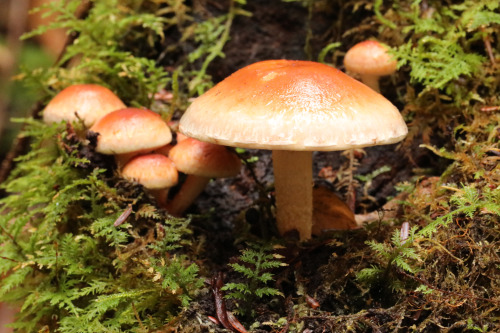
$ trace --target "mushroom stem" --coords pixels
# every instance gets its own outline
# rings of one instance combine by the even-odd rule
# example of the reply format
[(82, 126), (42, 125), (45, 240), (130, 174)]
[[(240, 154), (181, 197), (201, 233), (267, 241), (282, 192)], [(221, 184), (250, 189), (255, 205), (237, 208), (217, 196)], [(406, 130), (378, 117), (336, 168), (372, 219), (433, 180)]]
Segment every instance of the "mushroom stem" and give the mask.
[(289, 231), (297, 230), (301, 240), (306, 240), (311, 238), (313, 209), (313, 189), (312, 166), (312, 151), (293, 151), (273, 150), (272, 153), (275, 181), (276, 203), (277, 210), (276, 214), (277, 226), (279, 231), (282, 235)]
[(165, 188), (167, 189), (148, 189), (149, 193), (155, 198), (158, 206), (166, 209), (168, 195), (170, 188)]
[(380, 93), (379, 80), (380, 77), (376, 75), (365, 74), (361, 74), (361, 81), (366, 85), (371, 88), (375, 91), (379, 93)]
[(175, 216), (181, 216), (184, 212), (195, 200), (203, 191), (206, 186), (211, 178), (207, 177), (194, 175), (190, 174), (182, 185), (178, 192), (175, 196), (170, 203), (167, 204), (167, 211), (171, 214)]

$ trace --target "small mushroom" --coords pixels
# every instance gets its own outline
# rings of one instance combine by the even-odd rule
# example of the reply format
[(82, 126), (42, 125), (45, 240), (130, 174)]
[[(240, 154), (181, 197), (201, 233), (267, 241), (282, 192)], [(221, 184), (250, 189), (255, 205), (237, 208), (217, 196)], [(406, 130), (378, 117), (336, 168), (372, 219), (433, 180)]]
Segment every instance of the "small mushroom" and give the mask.
[(113, 111), (125, 108), (125, 104), (108, 88), (94, 84), (76, 84), (68, 87), (59, 92), (47, 105), (43, 111), (43, 120), (47, 123), (52, 123), (64, 121), (73, 122), (81, 119), (86, 127), (90, 127), (100, 118)]
[(166, 156), (159, 154), (147, 154), (134, 157), (124, 166), (121, 172), (122, 177), (129, 180), (137, 182), (142, 185), (156, 198), (157, 204), (161, 207), (165, 208), (167, 200), (169, 189), (177, 184), (178, 180), (178, 172), (173, 162)]
[(131, 108), (125, 108), (110, 113), (99, 119), (89, 130), (93, 132), (99, 133), (97, 141), (96, 151), (103, 154), (111, 155), (115, 155), (116, 160), (119, 167), (124, 166), (128, 160), (137, 155), (148, 153), (171, 142), (172, 136), (169, 128), (164, 120), (156, 113), (147, 109)]
[(168, 205), (167, 209), (173, 216), (181, 216), (184, 212), (202, 192), (211, 178), (219, 178), (232, 177), (238, 174), (241, 167), (241, 162), (237, 155), (220, 145), (204, 142), (191, 138), (186, 138), (180, 142), (170, 150), (169, 156), (176, 166), (179, 171), (188, 175), (185, 181), (175, 196)]
[(366, 40), (355, 45), (350, 49), (349, 49), (344, 58), (344, 63), (346, 70), (360, 75), (362, 82), (370, 87), (377, 92), (380, 92), (379, 83), (379, 77), (393, 74), (397, 68), (397, 62), (387, 51), (387, 47), (377, 41), (371, 40)]
[(313, 211), (312, 151), (319, 150), (323, 151), (340, 150), (399, 142), (407, 135), (407, 127), (397, 108), (381, 95), (338, 70), (323, 64), (305, 61), (269, 60), (255, 63), (240, 69), (196, 99), (186, 111), (180, 121), (179, 130), (186, 135), (202, 141), (243, 148), (271, 149), (274, 167), (276, 202), (276, 217), (278, 230), (282, 235), (294, 230), (298, 231), (301, 241), (311, 238)]

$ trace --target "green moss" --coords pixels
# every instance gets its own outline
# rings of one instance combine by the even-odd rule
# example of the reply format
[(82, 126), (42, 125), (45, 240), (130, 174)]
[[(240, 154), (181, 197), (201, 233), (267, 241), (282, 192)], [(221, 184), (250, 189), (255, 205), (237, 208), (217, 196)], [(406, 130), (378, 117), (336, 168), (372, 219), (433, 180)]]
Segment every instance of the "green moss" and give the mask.
[[(23, 135), (33, 137), (32, 152), (18, 159), (18, 165), (3, 188), (10, 195), (1, 201), (2, 211), (0, 219), (2, 251), (0, 263), (0, 274), (7, 274), (0, 288), (0, 299), (20, 303), (21, 313), (14, 326), (22, 331), (36, 332), (43, 326), (63, 332), (89, 332), (134, 331), (143, 326), (158, 329), (164, 324), (168, 317), (187, 305), (201, 283), (197, 275), (198, 269), (181, 250), (189, 244), (189, 231), (184, 220), (171, 220), (158, 211), (154, 217), (144, 213), (146, 201), (136, 192), (110, 186), (106, 170), (92, 166), (92, 162), (81, 155), (82, 146), (60, 125), (48, 126), (33, 120), (27, 120), (27, 128)], [(129, 203), (138, 211), (130, 214), (125, 223), (115, 227), (114, 223)], [(149, 231), (142, 236), (144, 228)]]
[[(499, 8), (497, 1), (456, 1), (444, 4), (438, 1), (350, 1), (339, 15), (346, 28), (335, 23), (335, 37), (318, 46), (318, 35), (331, 33), (319, 30), (314, 21), (320, 10), (334, 16), (341, 1), (300, 1), (306, 6), (307, 40), (303, 41), (310, 57), (325, 60), (332, 51), (337, 57), (350, 42), (353, 31), (388, 42), (399, 61), (400, 70), (386, 86), (394, 102), (401, 105), (410, 128), (409, 138), (400, 146), (411, 157), (416, 154), (437, 155), (449, 161), (443, 173), (428, 168), (425, 172), (408, 170), (408, 180), (398, 188), (409, 193), (404, 201), (404, 215), (387, 223), (377, 222), (355, 231), (332, 233), (330, 240), (319, 239), (305, 244), (285, 243), (284, 258), (274, 259), (271, 248), (253, 240), (255, 236), (233, 234), (231, 239), (216, 240), (220, 232), (204, 225), (209, 216), (198, 216), (194, 228), (189, 220), (173, 218), (155, 207), (154, 202), (140, 187), (116, 177), (112, 165), (83, 144), (70, 124), (48, 125), (28, 118), (23, 136), (31, 138), (31, 149), (17, 160), (17, 165), (1, 188), (8, 194), (0, 202), (0, 274), (6, 274), (0, 285), (0, 300), (17, 304), (22, 309), (14, 326), (21, 332), (55, 331), (62, 332), (139, 332), (173, 330), (189, 332), (222, 331), (207, 323), (207, 316), (214, 316), (213, 301), (202, 281), (219, 271), (227, 271), (228, 309), (247, 313), (245, 325), (264, 331), (281, 330), (424, 332), (444, 327), (450, 330), (494, 331), (498, 324), (498, 224), (500, 213), (499, 138), (498, 89), (499, 66), (493, 66), (487, 46), (490, 40), (494, 60), (499, 57), (494, 41), (498, 40)], [(109, 86), (129, 104), (149, 107), (168, 116), (185, 109), (189, 100), (212, 85), (208, 64), (225, 55), (223, 46), (230, 42), (230, 30), (239, 15), (249, 15), (242, 0), (217, 6), (214, 15), (180, 0), (130, 1), (94, 0), (88, 14), (78, 18), (73, 13), (79, 1), (69, 0), (48, 5), (62, 16), (52, 27), (63, 26), (74, 32), (76, 38), (56, 67), (24, 72), (25, 80), (45, 92), (45, 100), (72, 82), (95, 82)], [(264, 225), (272, 222), (272, 194), (256, 180), (261, 192), (254, 218)], [(227, 257), (216, 258), (208, 252), (213, 239), (227, 248)], [(359, 177), (368, 192), (375, 176), (389, 168), (379, 168)], [(248, 248), (237, 257), (236, 245), (230, 242), (238, 237), (248, 240)], [(162, 88), (172, 92), (173, 99), (157, 102), (153, 95)], [(403, 243), (400, 231), (402, 221), (411, 225), (408, 237)], [(250, 234), (252, 228), (243, 221), (241, 229)], [(315, 309), (310, 297), (315, 297), (321, 306)], [(278, 270), (281, 262), (291, 263)]]

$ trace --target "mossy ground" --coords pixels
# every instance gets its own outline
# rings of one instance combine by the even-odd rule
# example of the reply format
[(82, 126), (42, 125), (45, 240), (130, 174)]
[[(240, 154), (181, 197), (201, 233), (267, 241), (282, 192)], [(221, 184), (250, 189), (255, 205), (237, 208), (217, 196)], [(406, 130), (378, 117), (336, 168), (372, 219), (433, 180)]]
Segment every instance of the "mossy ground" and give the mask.
[[(228, 330), (208, 319), (217, 315), (210, 280), (222, 273), (224, 283), (252, 283), (229, 265), (242, 262), (241, 251), (264, 240), (285, 265), (268, 269), (274, 279), (264, 284), (282, 293), (275, 296), (252, 297), (251, 311), (240, 311), (249, 305), (241, 300), (227, 299), (227, 310), (244, 312), (237, 317), (247, 329), (256, 332), (490, 332), (500, 331), (500, 166), (500, 86), (499, 6), (491, 1), (399, 1), (391, 4), (380, 1), (254, 1), (247, 2), (183, 1), (129, 1), (126, 12), (152, 13), (166, 20), (160, 24), (148, 15), (110, 31), (105, 38), (115, 38), (110, 51), (97, 61), (85, 63), (85, 52), (80, 70), (63, 68), (33, 75), (32, 82), (47, 84), (48, 98), (67, 83), (89, 80), (109, 85), (131, 104), (143, 103), (168, 117), (179, 118), (191, 97), (246, 64), (265, 59), (278, 58), (318, 60), (320, 54), (325, 61), (343, 70), (342, 57), (347, 48), (364, 39), (375, 38), (393, 47), (402, 65), (397, 74), (381, 80), (381, 92), (402, 111), (411, 133), (400, 145), (366, 148), (353, 169), (341, 152), (315, 154), (315, 183), (326, 185), (347, 200), (346, 173), (355, 173), (355, 213), (377, 210), (398, 193), (406, 193), (399, 203), (402, 210), (389, 220), (381, 219), (354, 231), (337, 231), (302, 244), (276, 237), (271, 214), (273, 205), (272, 170), (268, 151), (245, 151), (241, 156), (246, 159), (256, 156), (235, 179), (212, 181), (190, 211), (190, 220), (174, 219), (154, 207), (154, 201), (138, 186), (123, 181), (114, 173), (114, 164), (81, 144), (68, 126), (51, 127), (30, 120), (30, 134), (59, 133), (52, 149), (34, 144), (3, 185), (6, 192), (0, 241), (7, 245), (0, 250), (0, 273), (9, 275), (0, 288), (0, 298), (24, 306), (18, 325), (20, 331), (100, 332), (223, 332)], [(175, 96), (167, 101), (153, 101), (150, 94), (158, 81)], [(123, 226), (113, 229), (112, 224), (131, 204), (134, 212)], [(121, 8), (110, 9), (114, 1), (103, 1), (98, 8), (103, 15), (112, 9), (119, 18)], [(136, 62), (147, 75), (135, 73), (128, 53), (146, 59)], [(439, 44), (456, 44), (456, 52), (444, 56)], [(411, 228), (404, 240), (399, 231), (405, 221)], [(462, 68), (450, 69), (444, 65), (462, 59)], [(443, 64), (438, 76), (428, 64)], [(375, 171), (387, 166), (391, 169), (371, 178)], [(38, 186), (39, 193), (26, 191), (28, 185)], [(56, 211), (48, 211), (55, 201), (61, 204)], [(125, 77), (132, 86), (124, 87), (120, 77)], [(81, 249), (70, 245), (72, 240), (83, 244)], [(131, 67), (115, 72), (122, 62)], [(330, 43), (341, 43), (323, 54)], [(82, 37), (93, 31), (78, 30)], [(226, 57), (220, 57), (219, 43)], [(422, 80), (421, 71), (430, 73)]]

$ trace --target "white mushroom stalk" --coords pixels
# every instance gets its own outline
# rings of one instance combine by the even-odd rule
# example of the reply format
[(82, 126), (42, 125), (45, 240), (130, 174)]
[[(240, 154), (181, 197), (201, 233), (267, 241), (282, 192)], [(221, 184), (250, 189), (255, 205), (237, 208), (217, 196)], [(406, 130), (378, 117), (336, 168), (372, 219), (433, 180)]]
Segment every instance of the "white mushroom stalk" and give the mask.
[(313, 221), (313, 188), (312, 165), (312, 151), (296, 151), (272, 150), (272, 156), (275, 180), (276, 204), (276, 215), (278, 231), (283, 234), (292, 230), (297, 230), (301, 239), (307, 239), (311, 237)]

